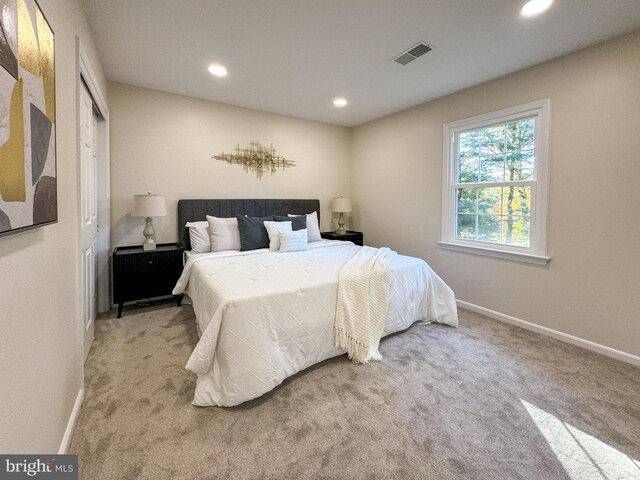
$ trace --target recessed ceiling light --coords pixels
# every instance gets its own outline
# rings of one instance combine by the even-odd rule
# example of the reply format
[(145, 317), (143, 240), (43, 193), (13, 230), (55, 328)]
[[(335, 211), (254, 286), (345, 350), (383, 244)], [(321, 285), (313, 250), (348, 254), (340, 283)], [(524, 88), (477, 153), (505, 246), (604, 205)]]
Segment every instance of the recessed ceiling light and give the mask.
[(540, 14), (545, 11), (550, 7), (554, 0), (530, 0), (521, 8), (521, 15), (527, 17), (532, 17)]
[(333, 100), (334, 107), (335, 106), (341, 108), (346, 106), (348, 102), (347, 101), (345, 98), (337, 98)]
[(225, 77), (228, 73), (226, 68), (224, 66), (220, 65), (210, 65), (208, 68), (209, 72), (213, 75), (217, 77)]

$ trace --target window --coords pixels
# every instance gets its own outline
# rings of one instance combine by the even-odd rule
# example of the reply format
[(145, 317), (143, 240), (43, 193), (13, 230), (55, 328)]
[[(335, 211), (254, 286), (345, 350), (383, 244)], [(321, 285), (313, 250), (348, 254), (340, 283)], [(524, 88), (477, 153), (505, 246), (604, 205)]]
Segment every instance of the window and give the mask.
[(442, 239), (440, 245), (444, 248), (541, 264), (545, 264), (550, 260), (546, 255), (546, 209), (547, 191), (546, 187), (550, 101), (546, 99), (517, 107), (450, 123), (444, 125), (444, 169)]

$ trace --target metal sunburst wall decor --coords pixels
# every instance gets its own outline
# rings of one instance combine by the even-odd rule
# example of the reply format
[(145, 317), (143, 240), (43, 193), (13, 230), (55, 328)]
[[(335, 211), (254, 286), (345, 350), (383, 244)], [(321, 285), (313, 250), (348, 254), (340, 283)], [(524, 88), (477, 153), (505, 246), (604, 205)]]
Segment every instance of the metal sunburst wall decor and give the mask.
[(275, 148), (271, 145), (268, 147), (263, 146), (257, 141), (251, 141), (247, 147), (240, 148), (239, 143), (235, 149), (235, 153), (226, 154), (224, 152), (211, 158), (234, 164), (242, 165), (246, 173), (251, 171), (256, 173), (256, 178), (261, 179), (265, 172), (275, 173), (279, 169), (283, 169), (295, 166), (294, 161), (288, 160), (276, 154)]

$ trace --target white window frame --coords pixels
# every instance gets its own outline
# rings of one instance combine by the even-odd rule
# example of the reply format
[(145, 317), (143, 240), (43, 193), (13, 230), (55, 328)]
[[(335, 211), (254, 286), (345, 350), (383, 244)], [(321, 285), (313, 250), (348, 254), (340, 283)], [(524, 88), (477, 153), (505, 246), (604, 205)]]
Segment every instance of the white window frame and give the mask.
[[(547, 186), (549, 145), (550, 99), (542, 100), (444, 124), (443, 129), (443, 149), (444, 155), (443, 174), (442, 223), (442, 235), (439, 245), (445, 249), (489, 256), (541, 265), (546, 265), (551, 258), (547, 256), (546, 245), (547, 217)], [(526, 247), (476, 240), (466, 240), (455, 238), (455, 189), (463, 184), (458, 184), (457, 146), (456, 141), (459, 133), (528, 118), (535, 118), (535, 159), (533, 180), (522, 183), (531, 186), (530, 246)], [(496, 186), (488, 182), (487, 187)]]

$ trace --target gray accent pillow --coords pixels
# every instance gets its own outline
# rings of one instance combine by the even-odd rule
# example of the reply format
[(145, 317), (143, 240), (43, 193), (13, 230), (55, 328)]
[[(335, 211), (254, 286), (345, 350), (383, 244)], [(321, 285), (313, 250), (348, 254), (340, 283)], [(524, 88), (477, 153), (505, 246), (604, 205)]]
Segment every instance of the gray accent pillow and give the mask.
[(245, 251), (263, 248), (269, 248), (269, 237), (266, 229), (264, 225), (264, 221), (272, 221), (272, 216), (264, 217), (259, 217), (237, 216), (240, 239), (240, 251)]
[(306, 216), (291, 217), (274, 215), (272, 220), (277, 222), (292, 221), (292, 231), (296, 231), (308, 228), (307, 227), (307, 221)]

